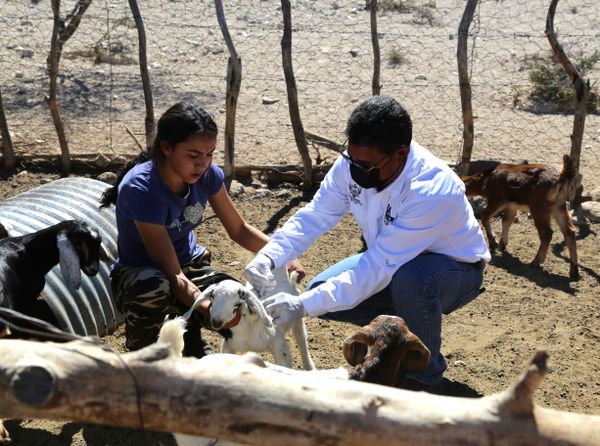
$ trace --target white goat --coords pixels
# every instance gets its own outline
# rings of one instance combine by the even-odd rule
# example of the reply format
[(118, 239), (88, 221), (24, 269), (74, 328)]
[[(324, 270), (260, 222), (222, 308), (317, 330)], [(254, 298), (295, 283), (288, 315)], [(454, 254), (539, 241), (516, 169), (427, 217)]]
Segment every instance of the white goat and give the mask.
[(261, 301), (278, 292), (285, 292), (297, 295), (301, 293), (298, 287), (297, 273), (293, 272), (289, 277), (285, 266), (273, 270), (276, 283), (276, 288), (268, 293), (261, 293), (248, 284), (244, 285), (232, 280), (226, 280), (209, 287), (202, 293), (202, 297), (211, 299), (210, 314), (210, 323), (213, 329), (218, 330), (224, 338), (221, 349), (221, 353), (241, 353), (249, 351), (260, 352), (269, 351), (273, 354), (276, 364), (287, 367), (293, 367), (292, 358), (286, 336), (286, 332), (291, 329), (297, 344), (302, 360), (303, 368), (307, 370), (314, 370), (314, 365), (309, 352), (305, 323), (302, 319), (296, 321), (289, 327), (275, 326), (263, 306)]
[[(182, 356), (184, 344), (183, 336), (186, 330), (186, 321), (194, 310), (194, 306), (182, 316), (166, 320), (160, 330), (157, 343), (167, 344), (177, 358)], [(266, 366), (275, 371), (293, 376), (298, 373), (309, 373), (316, 379), (338, 379), (347, 380), (349, 376), (348, 372), (343, 368), (323, 370), (300, 371), (292, 370), (286, 367), (266, 363)], [(231, 442), (193, 435), (178, 433), (174, 433), (175, 440), (178, 446), (241, 446), (240, 443)], [(203, 300), (201, 295), (194, 305)], [(205, 361), (211, 356), (208, 356), (199, 360)]]

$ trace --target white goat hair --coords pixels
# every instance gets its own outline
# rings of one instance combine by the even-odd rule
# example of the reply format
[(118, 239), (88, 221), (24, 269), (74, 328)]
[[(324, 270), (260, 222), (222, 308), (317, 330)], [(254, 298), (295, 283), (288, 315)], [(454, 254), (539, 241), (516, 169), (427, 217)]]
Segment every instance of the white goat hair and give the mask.
[[(292, 368), (293, 362), (286, 336), (286, 332), (290, 329), (296, 341), (302, 360), (303, 368), (307, 370), (314, 370), (314, 365), (309, 351), (305, 324), (303, 319), (293, 322), (290, 327), (283, 327), (274, 325), (272, 319), (267, 313), (262, 304), (262, 300), (278, 292), (285, 292), (296, 295), (300, 294), (297, 281), (297, 272), (288, 277), (286, 266), (273, 270), (277, 287), (267, 293), (261, 293), (248, 284), (244, 285), (232, 280), (226, 280), (207, 288), (202, 295), (212, 301), (210, 308), (210, 323), (213, 329), (220, 330), (224, 337), (221, 353), (241, 353), (250, 351), (261, 352), (269, 351), (273, 354), (276, 364), (287, 367)], [(227, 326), (236, 322), (239, 320), (235, 326)]]
[[(166, 319), (159, 333), (157, 342), (167, 345), (172, 351), (174, 356), (181, 357), (183, 349), (183, 336), (186, 330), (186, 322), (197, 303), (201, 301), (203, 297), (199, 297), (192, 308), (182, 316), (176, 317), (173, 319)], [(317, 379), (336, 379), (347, 380), (349, 376), (347, 370), (341, 368), (326, 370), (299, 371), (291, 370), (289, 368), (267, 363), (265, 365), (276, 372), (290, 375), (292, 378), (299, 373), (310, 373)], [(241, 446), (241, 444), (222, 440), (211, 439), (206, 437), (179, 433), (174, 433), (174, 437), (178, 446)], [(212, 355), (209, 355), (199, 360), (208, 364)]]

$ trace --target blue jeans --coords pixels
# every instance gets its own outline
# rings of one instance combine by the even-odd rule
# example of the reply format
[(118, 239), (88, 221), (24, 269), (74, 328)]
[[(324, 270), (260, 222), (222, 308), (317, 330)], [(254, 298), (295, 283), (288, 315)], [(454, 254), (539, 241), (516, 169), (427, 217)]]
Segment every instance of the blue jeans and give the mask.
[[(434, 253), (423, 253), (398, 269), (387, 287), (364, 301), (352, 309), (327, 313), (320, 317), (326, 319), (347, 322), (361, 326), (366, 325), (377, 316), (383, 314), (402, 316), (412, 332), (419, 337), (431, 352), (431, 359), (426, 369), (417, 373), (409, 373), (408, 377), (424, 384), (434, 384), (438, 383), (447, 367), (445, 360), (440, 351), (442, 314), (448, 314), (472, 301), (479, 294), (483, 278), (483, 264), (472, 264), (459, 262), (445, 255)], [(308, 284), (307, 289), (311, 289), (330, 278), (354, 267), (362, 254), (357, 254), (341, 261), (319, 274)]]

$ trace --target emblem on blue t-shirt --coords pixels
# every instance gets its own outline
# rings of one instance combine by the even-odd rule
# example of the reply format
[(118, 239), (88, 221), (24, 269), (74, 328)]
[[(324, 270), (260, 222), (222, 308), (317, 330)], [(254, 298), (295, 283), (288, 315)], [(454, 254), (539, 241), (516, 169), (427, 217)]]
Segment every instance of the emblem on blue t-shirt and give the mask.
[(193, 205), (187, 206), (179, 217), (172, 222), (169, 226), (169, 229), (173, 229), (176, 228), (180, 231), (183, 225), (187, 223), (196, 226), (202, 219), (203, 213), (205, 209), (201, 202), (198, 202)]
[(205, 207), (199, 202), (198, 202), (192, 206), (188, 206), (183, 210), (183, 215), (186, 221), (194, 225), (198, 224), (202, 219), (203, 214)]
[(361, 194), (362, 188), (355, 183), (350, 183), (349, 186), (349, 200), (358, 205), (362, 205), (362, 204), (358, 197)]

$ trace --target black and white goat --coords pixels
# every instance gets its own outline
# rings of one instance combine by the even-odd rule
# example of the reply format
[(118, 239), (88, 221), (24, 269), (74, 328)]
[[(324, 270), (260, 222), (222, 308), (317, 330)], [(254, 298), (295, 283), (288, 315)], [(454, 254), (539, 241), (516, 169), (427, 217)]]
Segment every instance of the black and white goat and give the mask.
[[(30, 234), (10, 238), (4, 226), (0, 225), (0, 306), (15, 310), (21, 313), (51, 322), (56, 323), (55, 319), (47, 307), (41, 304), (38, 298), (45, 285), (45, 276), (53, 266), (59, 263), (64, 281), (72, 289), (79, 288), (81, 280), (81, 270), (88, 276), (95, 276), (99, 270), (99, 261), (110, 261), (109, 257), (101, 245), (101, 237), (98, 231), (83, 221), (75, 220), (68, 220)], [(10, 437), (0, 419), (0, 444), (10, 442)], [(0, 321), (0, 337), (9, 333), (7, 327)]]
[(274, 326), (272, 319), (263, 307), (262, 300), (278, 292), (284, 292), (297, 295), (301, 293), (298, 287), (297, 275), (294, 271), (289, 277), (285, 266), (273, 270), (277, 287), (267, 293), (261, 293), (248, 284), (244, 285), (232, 280), (226, 280), (209, 287), (203, 292), (202, 296), (211, 300), (210, 310), (210, 324), (212, 328), (220, 332), (224, 339), (221, 349), (221, 353), (242, 353), (250, 351), (259, 352), (269, 351), (273, 354), (276, 364), (290, 368), (294, 365), (286, 337), (287, 330), (291, 330), (298, 347), (304, 369), (309, 370), (315, 369), (309, 350), (305, 324), (303, 319), (296, 321), (289, 327)]
[[(16, 310), (24, 314), (45, 319), (53, 317), (48, 312), (40, 313), (38, 307), (38, 298), (45, 285), (45, 276), (53, 266), (59, 263), (63, 278), (67, 286), (73, 289), (78, 289), (81, 281), (81, 271), (91, 277), (99, 272), (99, 261), (109, 261), (109, 257), (101, 244), (101, 236), (97, 230), (81, 220), (67, 220), (33, 233), (14, 237), (7, 237), (0, 239), (0, 306)], [(4, 328), (0, 325), (0, 331)]]

